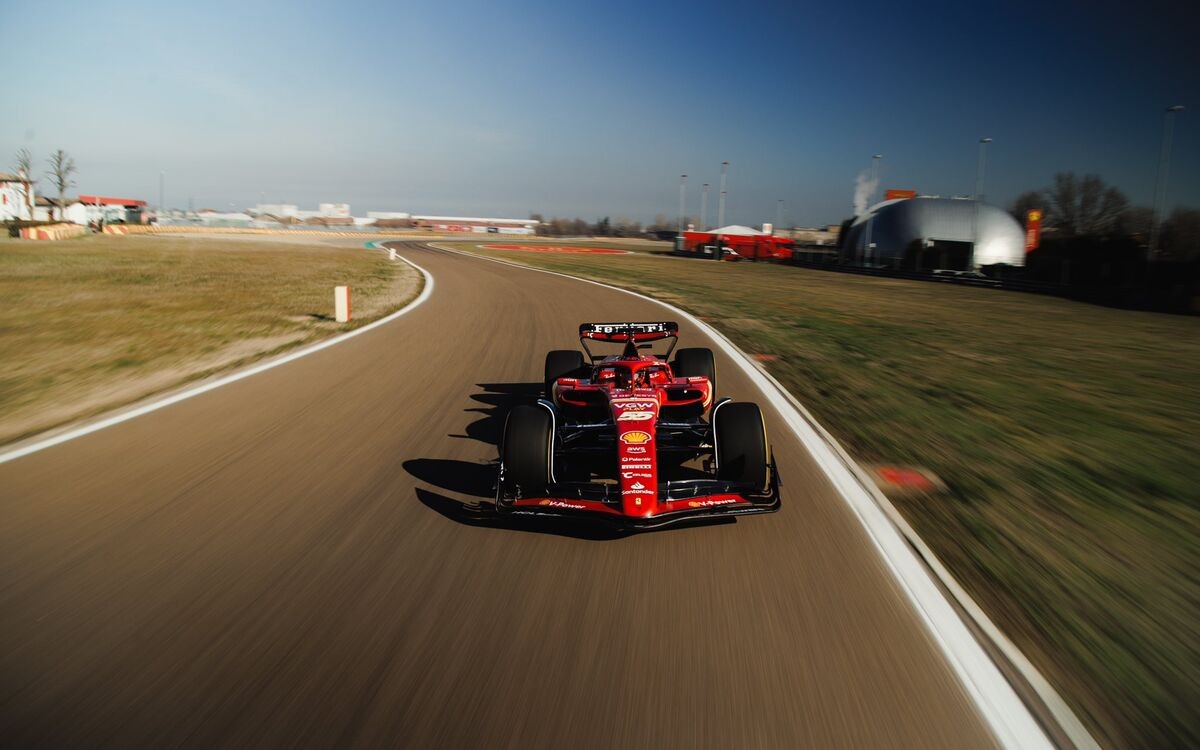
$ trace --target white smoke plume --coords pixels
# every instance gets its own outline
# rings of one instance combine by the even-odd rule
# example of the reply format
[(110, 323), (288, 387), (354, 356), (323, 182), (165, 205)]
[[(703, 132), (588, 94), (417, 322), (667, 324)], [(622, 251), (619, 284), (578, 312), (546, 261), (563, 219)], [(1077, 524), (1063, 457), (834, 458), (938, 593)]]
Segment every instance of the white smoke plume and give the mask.
[(855, 182), (854, 199), (853, 198), (855, 216), (862, 215), (866, 210), (868, 206), (868, 202), (878, 186), (878, 178), (873, 178), (870, 169), (866, 169), (858, 174)]

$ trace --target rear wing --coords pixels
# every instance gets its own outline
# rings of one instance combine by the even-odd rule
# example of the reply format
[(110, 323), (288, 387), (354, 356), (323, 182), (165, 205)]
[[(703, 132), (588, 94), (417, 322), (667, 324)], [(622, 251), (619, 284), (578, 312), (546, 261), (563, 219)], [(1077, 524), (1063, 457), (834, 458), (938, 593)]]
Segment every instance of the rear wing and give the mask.
[(631, 351), (636, 352), (640, 344), (671, 338), (667, 354), (658, 356), (667, 359), (677, 344), (678, 326), (677, 322), (616, 322), (614, 323), (584, 323), (579, 325), (579, 335), (581, 343), (593, 360), (598, 359), (591, 352), (587, 345), (588, 340), (610, 343), (625, 344), (627, 352)]
[(631, 335), (639, 342), (658, 340), (678, 336), (678, 324), (674, 322), (622, 322), (620, 323), (584, 323), (579, 325), (579, 337), (584, 338), (615, 343), (626, 343)]

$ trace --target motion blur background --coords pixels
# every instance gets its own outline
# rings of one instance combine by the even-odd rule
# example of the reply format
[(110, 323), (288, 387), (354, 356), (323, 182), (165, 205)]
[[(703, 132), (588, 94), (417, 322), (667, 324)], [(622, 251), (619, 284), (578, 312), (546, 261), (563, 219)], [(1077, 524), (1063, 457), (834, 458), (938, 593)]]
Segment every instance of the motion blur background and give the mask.
[[(812, 226), (839, 222), (849, 214), (855, 177), (880, 152), (883, 183), (946, 196), (972, 193), (977, 138), (994, 137), (987, 192), (992, 202), (1006, 207), (1021, 192), (1049, 184), (1055, 172), (1097, 173), (1142, 206), (1152, 202), (1164, 106), (1196, 100), (1200, 85), (1195, 9), (1188, 3), (1039, 2), (1035, 3), (644, 3), (621, 0), (599, 6), (551, 2), (382, 2), (36, 3), (5, 0), (2, 12), (8, 33), (0, 55), (7, 114), (0, 122), (2, 154), (26, 146), (38, 155), (60, 147), (75, 155), (88, 182), (114, 195), (153, 196), (165, 170), (169, 205), (244, 206), (267, 201), (314, 204), (333, 195), (364, 210), (389, 209), (464, 215), (628, 216), (643, 222), (674, 209), (677, 174), (714, 183), (719, 160), (733, 161), (728, 221), (750, 225), (774, 218), (777, 199), (786, 199), (784, 223)], [(1181, 119), (1172, 162), (1171, 207), (1200, 204), (1200, 144), (1188, 114)]]

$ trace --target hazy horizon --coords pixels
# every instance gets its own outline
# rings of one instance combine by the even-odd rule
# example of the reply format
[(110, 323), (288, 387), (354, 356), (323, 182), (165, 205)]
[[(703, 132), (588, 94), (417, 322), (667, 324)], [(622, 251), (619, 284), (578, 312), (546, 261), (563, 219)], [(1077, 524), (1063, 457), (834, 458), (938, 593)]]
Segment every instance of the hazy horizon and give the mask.
[(1193, 107), (1176, 117), (1167, 207), (1200, 205), (1200, 56), (1186, 35), (1196, 19), (1179, 6), (1140, 6), (1136, 15), (1113, 6), (1052, 3), (979, 9), (956, 3), (909, 8), (891, 2), (811, 9), (765, 3), (744, 7), (708, 3), (648, 7), (624, 1), (589, 10), (547, 2), (431, 4), (346, 3), (331, 12), (316, 4), (218, 3), (180, 8), (133, 2), (114, 7), (71, 2), (45, 7), (4, 2), (9, 35), (0, 57), (11, 76), (0, 134), (0, 169), (7, 171), (18, 148), (31, 149), (41, 173), (50, 150), (65, 148), (79, 164), (75, 193), (133, 196), (157, 204), (160, 172), (165, 172), (166, 205), (239, 209), (260, 202), (348, 202), (357, 216), (376, 209), (456, 215), (626, 217), (643, 222), (678, 212), (679, 174), (688, 173), (688, 214), (699, 214), (701, 183), (713, 183), (708, 218), (715, 223), (720, 161), (731, 161), (727, 223), (774, 222), (777, 199), (785, 200), (785, 224), (834, 224), (849, 215), (856, 176), (882, 153), (881, 186), (949, 196), (973, 192), (978, 138), (991, 136), (985, 193), (989, 201), (1006, 207), (1021, 191), (1048, 186), (1056, 172), (1097, 173), (1139, 205), (1151, 205), (1158, 165), (1164, 107), (1177, 103)]

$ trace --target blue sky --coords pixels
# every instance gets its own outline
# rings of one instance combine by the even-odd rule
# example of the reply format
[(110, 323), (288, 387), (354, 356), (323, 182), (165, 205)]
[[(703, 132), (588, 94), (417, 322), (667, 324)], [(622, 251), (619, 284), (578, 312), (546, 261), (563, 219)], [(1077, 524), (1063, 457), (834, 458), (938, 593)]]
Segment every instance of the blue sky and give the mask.
[(488, 215), (625, 216), (641, 220), (677, 212), (679, 173), (689, 173), (689, 213), (699, 213), (699, 184), (717, 181), (721, 160), (731, 161), (727, 221), (754, 224), (774, 219), (777, 199), (784, 199), (786, 223), (833, 223), (849, 215), (855, 176), (883, 153), (882, 185), (945, 195), (972, 192), (978, 137), (991, 136), (986, 194), (1004, 206), (1022, 190), (1047, 185), (1056, 171), (1097, 172), (1142, 205), (1152, 200), (1165, 105), (1190, 105), (1176, 121), (1169, 203), (1200, 206), (1200, 13), (1186, 4), (1036, 3), (746, 3), (382, 2), (35, 3), (0, 0), (6, 33), (0, 61), (7, 82), (0, 126), (0, 165), (24, 145), (42, 162), (49, 151), (63, 147), (77, 158), (79, 192), (130, 195), (157, 202), (159, 172), (164, 170), (168, 205), (226, 208), (281, 200), (312, 207), (320, 201), (350, 202), (356, 214), (379, 210)]

